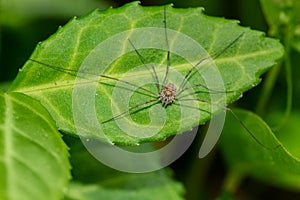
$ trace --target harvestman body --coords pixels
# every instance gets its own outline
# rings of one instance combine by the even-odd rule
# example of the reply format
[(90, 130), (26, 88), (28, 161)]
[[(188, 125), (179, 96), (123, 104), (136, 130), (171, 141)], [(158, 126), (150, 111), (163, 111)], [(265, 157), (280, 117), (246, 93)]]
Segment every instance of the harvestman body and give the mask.
[(159, 100), (161, 101), (162, 105), (166, 107), (168, 105), (174, 102), (175, 101), (176, 91), (176, 86), (172, 83), (167, 83), (169, 84), (165, 85), (159, 94)]
[[(166, 16), (166, 9), (164, 9), (164, 18), (163, 22), (164, 24), (166, 44), (168, 49), (167, 54), (167, 62), (166, 71), (162, 83), (159, 82), (155, 67), (151, 64), (151, 68), (153, 75), (155, 79), (157, 89), (157, 93), (130, 82), (116, 78), (107, 75), (99, 74), (95, 74), (87, 72), (80, 72), (76, 70), (62, 68), (47, 64), (33, 59), (28, 59), (31, 61), (55, 70), (70, 74), (70, 75), (77, 76), (77, 73), (89, 74), (116, 81), (128, 85), (133, 86), (142, 90), (150, 94), (154, 98), (147, 101), (142, 102), (115, 116), (100, 123), (103, 124), (115, 120), (129, 113), (133, 110), (145, 105), (152, 103), (158, 103), (160, 102), (163, 107), (166, 107), (177, 101), (197, 101), (206, 103), (224, 110), (230, 112), (237, 120), (241, 125), (250, 135), (254, 140), (262, 146), (267, 149), (274, 149), (279, 146), (270, 148), (266, 146), (260, 142), (246, 126), (230, 108), (211, 102), (203, 100), (196, 98), (180, 98), (179, 96), (185, 91), (197, 87), (201, 87), (211, 92), (223, 92), (221, 91), (212, 90), (201, 84), (196, 84), (189, 87), (185, 87), (187, 81), (191, 76), (193, 71), (198, 67), (206, 60), (211, 58), (215, 58), (219, 56), (228, 49), (241, 38), (244, 34), (244, 32), (240, 33), (237, 37), (226, 46), (224, 48), (210, 56), (206, 57), (202, 59), (193, 66), (191, 68), (185, 75), (183, 80), (178, 88), (171, 82), (167, 83), (168, 76), (170, 64), (170, 49), (168, 41), (167, 27)], [(143, 64), (144, 66), (148, 65), (145, 59), (135, 47), (130, 39), (129, 42)]]

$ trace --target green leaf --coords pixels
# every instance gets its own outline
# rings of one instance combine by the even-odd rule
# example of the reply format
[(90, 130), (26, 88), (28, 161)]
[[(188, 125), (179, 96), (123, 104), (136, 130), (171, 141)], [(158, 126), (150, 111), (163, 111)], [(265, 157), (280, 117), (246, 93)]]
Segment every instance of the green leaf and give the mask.
[(56, 130), (55, 124), (46, 110), (35, 100), (22, 94), (14, 93), (6, 94), (0, 93), (0, 169), (1, 173), (0, 180), (0, 199), (6, 200), (29, 199), (27, 200), (38, 199), (51, 199), (56, 200), (61, 198), (66, 187), (70, 177), (69, 173), (70, 165), (69, 167), (67, 147), (61, 139), (61, 135)]
[[(234, 110), (235, 112), (261, 143), (272, 149), (268, 149), (259, 144), (241, 127), (239, 123), (234, 120), (232, 116), (228, 116), (221, 138), (221, 146), (224, 157), (229, 167), (232, 172), (232, 176), (251, 176), (274, 185), (291, 189), (299, 189), (300, 177), (300, 161), (292, 152), (287, 149), (285, 145), (282, 145), (274, 135), (269, 127), (263, 120), (253, 113), (243, 110)], [(299, 144), (299, 137), (294, 137), (293, 140), (298, 141), (297, 144)], [(284, 132), (284, 134), (289, 134), (289, 132)], [(282, 146), (275, 148), (278, 145)]]
[[(82, 136), (93, 136), (110, 142), (131, 145), (145, 142), (163, 140), (169, 136), (187, 131), (211, 118), (211, 114), (219, 111), (222, 107), (217, 105), (225, 105), (240, 98), (242, 93), (258, 84), (260, 80), (259, 76), (269, 69), (283, 53), (282, 45), (276, 40), (264, 37), (263, 33), (238, 26), (237, 21), (220, 18), (206, 16), (201, 8), (178, 9), (166, 5), (166, 13), (167, 29), (164, 28), (164, 7), (142, 7), (135, 2), (116, 9), (109, 9), (103, 12), (96, 11), (80, 19), (74, 19), (47, 40), (38, 45), (31, 58), (41, 63), (34, 62), (30, 59), (19, 73), (10, 90), (24, 93), (39, 100), (49, 111), (57, 123), (60, 130)], [(185, 91), (179, 98), (200, 99), (205, 102), (189, 101), (180, 101), (164, 107), (160, 104), (144, 104), (143, 102), (155, 99), (151, 93), (124, 83), (97, 76), (94, 74), (103, 74), (129, 82), (145, 88), (158, 95), (154, 74), (149, 63), (154, 63), (160, 84), (163, 81), (167, 63), (168, 42), (170, 49), (170, 72), (167, 80), (174, 83), (178, 89), (188, 71), (200, 61), (201, 63), (188, 79), (187, 87), (200, 83), (209, 88), (199, 87)], [(129, 114), (114, 118), (140, 103), (144, 105), (134, 110)], [(139, 57), (130, 43), (129, 39), (142, 57)], [(210, 92), (214, 90), (232, 92)], [(213, 59), (204, 60), (210, 55)], [(148, 66), (143, 65), (143, 58)], [(62, 68), (69, 69), (66, 73)], [(53, 66), (48, 68), (45, 64)], [(165, 29), (168, 40), (166, 41)]]
[[(287, 121), (287, 123), (285, 124), (279, 129), (275, 131), (276, 135), (282, 144), (288, 149), (290, 153), (299, 159), (300, 159), (300, 146), (298, 145), (300, 141), (299, 132), (300, 132), (300, 128), (298, 124), (300, 120), (300, 114), (297, 110), (293, 110)], [(276, 111), (272, 111), (274, 112), (270, 112), (266, 118), (267, 121), (270, 126), (274, 127), (282, 120), (282, 116), (283, 116), (282, 112)]]
[[(78, 138), (70, 137), (66, 136), (65, 138), (66, 142), (70, 148), (70, 160), (73, 167), (72, 170), (72, 174), (74, 182), (71, 182), (69, 190), (66, 195), (67, 199), (77, 199), (75, 200), (84, 199), (88, 200), (97, 199), (144, 199), (183, 199), (184, 188), (180, 183), (172, 179), (170, 170), (166, 168), (158, 171), (147, 173), (127, 173), (118, 171), (104, 165), (89, 153)], [(129, 159), (128, 162), (132, 162)]]
[[(117, 180), (114, 178), (112, 178), (111, 182), (117, 181), (121, 184), (125, 184), (118, 187), (107, 188), (99, 185), (93, 184), (84, 185), (79, 183), (71, 183), (69, 192), (66, 196), (66, 199), (75, 200), (88, 200), (109, 199), (113, 200), (118, 199), (127, 200), (125, 199), (146, 200), (150, 200), (154, 199), (161, 200), (169, 199), (176, 200), (183, 200), (182, 193), (182, 187), (177, 183), (175, 183), (170, 180), (162, 175), (157, 174), (153, 174), (145, 175), (137, 174), (135, 175), (129, 175), (122, 177)], [(129, 180), (130, 181), (124, 181)]]

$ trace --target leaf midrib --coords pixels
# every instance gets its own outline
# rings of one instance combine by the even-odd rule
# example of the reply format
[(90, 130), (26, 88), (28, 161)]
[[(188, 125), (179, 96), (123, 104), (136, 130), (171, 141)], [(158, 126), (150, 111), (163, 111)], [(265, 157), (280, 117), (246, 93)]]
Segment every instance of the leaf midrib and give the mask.
[[(56, 85), (44, 84), (33, 87), (25, 88), (16, 91), (30, 94), (36, 93), (40, 93), (42, 91), (46, 90), (50, 90), (64, 88), (73, 88), (74, 86), (74, 82), (70, 83), (70, 80), (68, 80), (64, 82), (59, 82), (55, 81)], [(236, 55), (232, 57), (218, 58), (213, 61), (217, 64), (227, 63), (230, 62), (240, 63), (241, 60), (245, 59), (254, 58), (258, 56), (264, 56), (272, 54), (275, 50), (273, 51), (267, 50), (265, 51), (257, 51), (249, 54), (243, 55)], [(130, 82), (130, 77), (135, 77), (137, 76), (142, 78), (143, 77), (149, 76), (150, 71), (146, 70), (144, 71), (136, 72), (132, 73), (128, 73), (126, 76)], [(178, 71), (182, 71), (186, 69), (186, 64), (180, 64), (182, 65), (171, 66), (171, 68), (176, 70)], [(99, 80), (86, 80), (88, 81), (84, 81), (76, 82), (76, 84), (81, 85), (99, 82)], [(102, 79), (104, 79), (100, 82), (106, 83), (110, 83), (113, 81), (103, 78)], [(156, 69), (157, 73), (163, 73), (165, 69), (158, 68), (160, 69)], [(113, 77), (116, 78), (120, 78), (123, 76), (119, 75), (117, 75)], [(97, 76), (96, 74), (95, 77)], [(101, 79), (100, 77), (98, 78)]]

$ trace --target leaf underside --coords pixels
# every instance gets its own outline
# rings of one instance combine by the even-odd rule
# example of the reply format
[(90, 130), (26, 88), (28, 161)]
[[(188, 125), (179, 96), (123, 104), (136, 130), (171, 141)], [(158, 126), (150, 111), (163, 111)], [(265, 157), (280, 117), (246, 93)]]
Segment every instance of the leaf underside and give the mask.
[(36, 101), (24, 94), (10, 93), (8, 94), (0, 94), (0, 167), (1, 171), (0, 182), (0, 199), (43, 199), (46, 197), (53, 200), (62, 198), (63, 192), (66, 188), (70, 177), (68, 155), (67, 147), (63, 141), (60, 134), (56, 129), (55, 124), (48, 112)]
[[(236, 174), (241, 174), (244, 176), (251, 176), (274, 185), (285, 188), (299, 190), (300, 164), (299, 155), (289, 149), (292, 145), (285, 142), (287, 141), (283, 139), (284, 143), (282, 144), (274, 135), (274, 134), (266, 123), (258, 116), (248, 111), (235, 109), (234, 110), (248, 127), (252, 127), (251, 131), (255, 132), (256, 137), (264, 144), (274, 147), (280, 145), (280, 147), (272, 149), (266, 149), (253, 140), (249, 139), (249, 134), (239, 126), (238, 122), (235, 122), (231, 116), (227, 117), (224, 129), (224, 134), (222, 134), (220, 141), (222, 152), (225, 160), (232, 172)], [(283, 136), (288, 137), (292, 131), (286, 130), (293, 124), (291, 123), (288, 128), (284, 128)], [(298, 137), (293, 137), (293, 142), (289, 141), (289, 143), (299, 144)], [(294, 149), (298, 148), (299, 153), (299, 145), (295, 145)]]
[[(241, 94), (259, 83), (259, 76), (268, 70), (283, 53), (282, 45), (276, 40), (264, 37), (264, 33), (239, 26), (237, 21), (207, 16), (203, 12), (202, 8), (179, 9), (166, 6), (166, 23), (167, 29), (164, 28), (164, 7), (143, 7), (134, 2), (119, 8), (109, 9), (103, 12), (95, 11), (79, 19), (75, 18), (44, 42), (39, 43), (31, 57), (39, 63), (28, 60), (9, 90), (24, 93), (40, 101), (48, 110), (56, 122), (59, 129), (65, 132), (86, 137), (90, 136), (98, 138), (114, 143), (130, 145), (135, 145), (142, 142), (157, 141), (163, 140), (169, 136), (188, 131), (210, 119), (212, 114), (221, 110), (221, 105), (226, 105), (240, 98)], [(161, 89), (166, 72), (166, 67), (170, 62), (170, 68), (167, 81), (175, 84), (178, 90), (189, 70), (201, 60), (203, 61), (188, 77), (186, 87), (191, 87), (178, 96), (176, 102), (164, 108), (160, 102), (143, 104), (148, 101), (157, 99), (158, 93), (156, 77), (152, 69), (154, 66)], [(123, 82), (96, 76), (100, 74), (124, 80)], [(144, 89), (124, 83), (124, 81), (132, 83)], [(133, 108), (130, 113), (115, 117)], [(206, 86), (193, 87), (195, 84), (201, 84)], [(45, 64), (51, 65), (57, 69), (49, 68)], [(187, 100), (183, 99), (201, 99), (201, 101)], [(218, 52), (223, 52), (217, 57)]]
[[(69, 192), (64, 199), (81, 200), (108, 199), (127, 199), (146, 200), (150, 200), (154, 199), (161, 200), (167, 199), (169, 198), (175, 200), (182, 200), (182, 187), (180, 184), (172, 182), (171, 180), (156, 174), (150, 174), (147, 176), (139, 176), (143, 179), (139, 179), (138, 176), (134, 177), (126, 175), (121, 179), (128, 178), (133, 182), (134, 181), (142, 182), (144, 185), (141, 189), (133, 184), (140, 185), (135, 183), (134, 183), (128, 188), (119, 188), (114, 186), (110, 188), (102, 187), (96, 184), (90, 184), (84, 185), (77, 183), (71, 183)], [(154, 184), (148, 182), (144, 183), (145, 180), (151, 178), (157, 182)]]
[[(73, 179), (65, 196), (65, 199), (87, 200), (100, 199), (143, 199), (141, 200), (150, 199), (173, 199), (171, 200), (183, 199), (185, 191), (184, 186), (179, 182), (173, 179), (172, 172), (170, 169), (166, 168), (148, 173), (129, 173), (116, 170), (110, 166), (105, 165), (93, 156), (90, 153), (82, 143), (78, 142), (78, 138), (65, 136), (65, 140), (69, 147), (71, 156), (70, 159), (72, 166), (77, 166), (72, 169), (72, 175)], [(131, 163), (134, 165), (138, 164), (129, 159), (127, 159), (122, 162)], [(153, 150), (150, 145), (144, 149)], [(155, 162), (153, 159), (151, 163)]]

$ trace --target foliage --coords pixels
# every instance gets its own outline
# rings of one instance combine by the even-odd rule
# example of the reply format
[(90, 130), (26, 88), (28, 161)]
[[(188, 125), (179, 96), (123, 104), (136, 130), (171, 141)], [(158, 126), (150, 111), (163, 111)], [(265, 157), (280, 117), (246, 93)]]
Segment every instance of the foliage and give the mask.
[[(174, 8), (170, 6), (143, 7), (134, 2), (118, 8), (111, 8), (104, 11), (96, 10), (79, 18), (74, 18), (45, 41), (39, 43), (10, 86), (7, 82), (1, 83), (1, 89), (6, 92), (0, 94), (0, 199), (46, 199), (95, 199), (193, 199), (217, 197), (221, 199), (231, 199), (238, 194), (245, 178), (250, 177), (263, 182), (267, 185), (299, 192), (300, 172), (298, 130), (299, 113), (292, 104), (300, 96), (294, 67), (299, 63), (299, 16), (297, 9), (300, 5), (296, 0), (277, 1), (273, 0), (261, 0), (261, 5), (270, 28), (269, 34), (277, 39), (266, 37), (265, 33), (240, 26), (236, 21), (206, 15), (202, 8)], [(208, 194), (216, 186), (205, 185), (205, 175), (208, 171), (209, 160), (215, 159), (213, 153), (206, 159), (181, 163), (186, 169), (182, 183), (174, 179), (170, 168), (143, 174), (130, 174), (114, 170), (101, 164), (93, 158), (81, 143), (80, 139), (86, 141), (92, 138), (110, 144), (135, 146), (146, 142), (146, 150), (155, 149), (168, 144), (166, 140), (205, 123), (222, 110), (229, 111), (220, 141), (220, 152), (227, 168), (221, 191), (216, 194)], [(43, 16), (63, 17), (69, 13), (81, 14), (96, 4), (106, 7), (107, 3), (99, 4), (95, 1), (76, 7), (70, 7), (67, 0), (61, 10), (69, 11), (47, 12), (28, 12), (28, 8), (36, 3), (29, 1), (24, 8), (16, 7), (8, 13), (9, 1), (0, 2), (3, 9), (0, 22), (3, 27), (17, 27)], [(156, 77), (161, 85), (164, 81), (166, 66), (170, 65), (169, 80), (180, 89), (183, 78), (200, 60), (199, 66), (185, 84), (194, 88), (183, 92), (183, 97), (167, 107), (163, 107), (160, 103), (146, 104), (141, 103), (157, 98), (159, 92), (155, 81)], [(259, 84), (263, 76), (263, 83), (239, 101), (241, 106), (246, 104), (255, 111), (233, 109), (233, 113), (227, 106), (241, 98), (244, 93)], [(134, 147), (119, 146), (120, 148), (143, 153), (145, 145)], [(201, 99), (201, 101), (188, 101), (182, 106), (180, 100), (185, 99)], [(176, 178), (180, 177), (180, 168), (173, 167)], [(151, 64), (143, 64), (152, 62), (157, 70), (153, 72)], [(135, 161), (128, 160), (129, 164), (140, 165)], [(282, 90), (282, 83), (287, 89), (287, 95)], [(44, 8), (48, 4), (39, 3), (40, 8)], [(198, 189), (197, 178), (202, 174)], [(202, 162), (201, 167), (197, 167), (197, 162)], [(52, 6), (60, 7), (58, 2)], [(252, 92), (256, 98), (251, 97)]]
[(0, 187), (1, 185), (0, 199), (43, 199), (46, 195), (48, 199), (60, 199), (63, 195), (62, 191), (66, 189), (70, 178), (69, 171), (70, 167), (68, 157), (67, 147), (62, 140), (61, 136), (56, 129), (55, 124), (46, 110), (35, 100), (22, 94), (16, 93), (5, 94), (1, 93), (0, 100), (0, 107), (1, 117), (0, 121), (1, 153), (1, 160), (0, 164), (1, 172)]
[[(96, 92), (96, 114), (100, 123), (128, 110), (126, 101), (127, 96), (138, 96), (129, 102), (130, 107), (149, 100), (149, 95), (139, 94), (145, 92), (121, 83), (118, 87), (126, 87), (116, 91), (113, 87), (117, 81), (98, 78), (97, 74), (104, 74), (130, 82), (144, 87), (143, 82), (154, 79), (146, 66), (140, 67), (141, 63), (126, 37), (144, 48), (156, 48), (156, 55), (148, 55), (146, 51), (142, 53), (145, 58), (152, 58), (148, 62), (161, 64), (163, 69), (155, 67), (160, 80), (163, 80), (163, 74), (165, 66), (162, 55), (158, 49), (165, 40), (163, 29), (140, 30), (145, 27), (163, 27), (163, 10), (156, 8), (146, 8), (142, 9), (136, 4), (131, 4), (118, 9), (109, 9), (104, 14), (96, 11), (78, 20), (74, 19), (48, 40), (39, 44), (32, 56), (31, 59), (53, 66), (68, 68), (71, 75), (67, 76), (59, 70), (50, 69), (39, 63), (28, 61), (13, 83), (10, 91), (21, 92), (39, 100), (53, 116), (60, 130), (77, 135), (83, 134), (103, 138), (102, 131), (106, 138), (112, 143), (131, 145), (145, 142), (162, 140), (169, 136), (187, 131), (198, 124), (206, 121), (210, 117), (206, 113), (213, 109), (199, 101), (199, 107), (205, 112), (201, 112), (198, 120), (198, 112), (194, 109), (185, 108), (184, 114), (180, 114), (181, 106), (172, 105), (166, 108), (167, 120), (162, 125), (162, 117), (164, 109), (160, 106), (154, 111), (160, 113), (147, 117), (147, 108), (130, 116), (134, 119), (134, 123), (125, 116), (116, 122), (112, 121), (99, 126), (92, 118), (88, 109), (87, 113), (78, 110), (73, 104), (89, 104), (86, 98), (77, 97), (77, 93), (82, 96), (89, 96)], [(259, 83), (258, 76), (267, 70), (282, 54), (282, 49), (279, 43), (275, 40), (263, 37), (261, 33), (240, 27), (233, 21), (218, 20), (201, 14), (201, 9), (180, 10), (167, 8), (167, 18), (168, 28), (179, 31), (175, 33), (169, 31), (170, 48), (171, 52), (180, 52), (184, 44), (186, 49), (192, 49), (194, 44), (177, 33), (179, 32), (192, 38), (211, 55), (223, 48), (243, 33), (242, 37), (225, 53), (214, 59), (218, 69), (210, 69), (214, 66), (199, 65), (199, 73), (202, 73), (202, 77), (192, 76), (189, 80), (190, 85), (201, 83), (205, 84), (206, 79), (218, 79), (209, 74), (218, 70), (226, 91), (236, 91), (226, 95), (227, 101), (231, 102), (239, 98), (241, 93)], [(170, 69), (184, 76), (192, 66), (185, 61), (171, 53)], [(208, 55), (201, 51), (195, 56), (190, 56), (188, 61), (193, 65)], [(155, 37), (149, 39), (151, 43), (138, 44), (138, 35), (149, 38), (156, 31)], [(215, 102), (221, 102), (225, 95), (219, 95), (215, 98)], [(145, 137), (150, 133), (160, 130), (154, 137)], [(79, 74), (79, 80), (74, 73), (79, 70), (86, 74)], [(198, 95), (198, 98), (210, 101), (207, 97)], [(136, 94), (131, 94), (126, 90), (134, 90)], [(130, 135), (127, 133), (133, 133), (139, 130), (137, 135)], [(101, 83), (95, 87), (92, 81)], [(178, 88), (181, 80), (174, 83)], [(199, 33), (201, 27), (208, 27)], [(175, 79), (170, 72), (170, 80)], [(199, 29), (195, 29), (196, 24), (200, 25)], [(158, 46), (151, 41), (158, 41)], [(148, 89), (157, 93), (152, 87)], [(201, 92), (202, 88), (194, 90)], [(115, 110), (115, 114), (108, 111)], [(147, 12), (152, 14), (146, 17)], [(85, 77), (87, 72), (90, 77)], [(209, 41), (209, 35), (213, 35)], [(112, 43), (118, 43), (114, 47)], [(120, 94), (115, 97), (115, 93)], [(220, 85), (212, 85), (216, 87)]]

